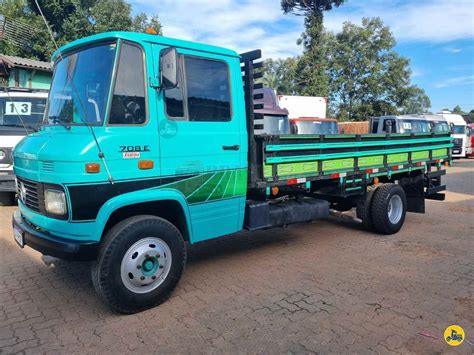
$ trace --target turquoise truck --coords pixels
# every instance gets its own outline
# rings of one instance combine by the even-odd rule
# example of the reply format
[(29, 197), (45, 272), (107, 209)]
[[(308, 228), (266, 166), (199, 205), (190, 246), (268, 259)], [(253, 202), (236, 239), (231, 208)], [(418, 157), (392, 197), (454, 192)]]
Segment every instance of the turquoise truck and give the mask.
[(176, 286), (185, 268), (187, 245), (246, 230), (250, 231), (307, 222), (327, 217), (331, 209), (345, 211), (355, 208), (365, 228), (383, 234), (395, 234), (403, 225), (406, 212), (425, 213), (425, 199), (444, 200), (443, 167), (451, 162), (452, 141), (448, 132), (427, 132), (414, 134), (314, 135), (282, 135), (254, 134), (261, 126), (263, 115), (256, 113), (263, 106), (253, 101), (262, 99), (256, 79), (262, 76), (259, 50), (241, 54), (222, 48), (148, 34), (109, 32), (77, 40), (64, 46), (54, 54), (54, 73), (43, 125), (40, 130), (23, 139), (13, 152), (19, 206), (12, 218), (14, 239), (21, 247), (28, 246), (46, 255), (75, 260), (92, 260), (92, 283), (102, 300), (118, 313), (133, 313), (161, 304)]

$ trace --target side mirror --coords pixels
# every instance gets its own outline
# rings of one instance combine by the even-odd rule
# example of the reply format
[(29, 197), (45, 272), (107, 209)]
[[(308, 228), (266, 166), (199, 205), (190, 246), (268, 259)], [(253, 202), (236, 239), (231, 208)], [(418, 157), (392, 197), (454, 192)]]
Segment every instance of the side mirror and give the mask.
[(178, 84), (177, 63), (178, 65), (176, 48), (170, 47), (165, 49), (160, 52), (160, 58), (159, 65), (161, 81), (161, 89), (166, 90), (175, 88)]
[(450, 131), (451, 134), (455, 133), (454, 132), (454, 125), (451, 121), (451, 123), (449, 123)]

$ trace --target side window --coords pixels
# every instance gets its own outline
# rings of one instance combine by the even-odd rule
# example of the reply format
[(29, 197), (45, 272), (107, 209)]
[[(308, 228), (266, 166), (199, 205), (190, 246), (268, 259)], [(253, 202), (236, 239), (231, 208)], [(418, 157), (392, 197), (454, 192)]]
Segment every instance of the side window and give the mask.
[(390, 124), (386, 122), (390, 121), (391, 123), (391, 131), (392, 133), (396, 133), (397, 132), (396, 121), (392, 119), (386, 119), (385, 121), (384, 119), (384, 124), (383, 131), (386, 132), (388, 131), (388, 127)]
[(377, 133), (378, 131), (379, 120), (378, 119), (374, 119), (372, 122), (372, 132), (370, 133)]
[(231, 99), (228, 67), (224, 61), (212, 60), (190, 56), (182, 56), (180, 63), (180, 78), (178, 87), (174, 89), (165, 91), (165, 103), (167, 115), (171, 119), (184, 119), (190, 121), (212, 121), (214, 122), (231, 121)]
[(109, 120), (109, 124), (143, 124), (146, 120), (146, 110), (145, 87), (143, 56), (142, 50), (139, 47), (125, 43), (122, 43), (117, 73), (114, 89)]

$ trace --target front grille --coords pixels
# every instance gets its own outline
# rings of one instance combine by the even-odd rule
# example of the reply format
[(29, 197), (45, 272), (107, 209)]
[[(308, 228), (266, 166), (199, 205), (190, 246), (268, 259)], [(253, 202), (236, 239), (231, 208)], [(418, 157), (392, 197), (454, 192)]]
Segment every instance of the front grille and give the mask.
[(37, 212), (41, 212), (40, 205), (42, 204), (43, 194), (39, 188), (38, 183), (23, 178), (17, 177), (17, 189), (18, 197), (23, 204), (30, 209)]
[(453, 142), (454, 148), (461, 149), (462, 147), (462, 139), (454, 139)]

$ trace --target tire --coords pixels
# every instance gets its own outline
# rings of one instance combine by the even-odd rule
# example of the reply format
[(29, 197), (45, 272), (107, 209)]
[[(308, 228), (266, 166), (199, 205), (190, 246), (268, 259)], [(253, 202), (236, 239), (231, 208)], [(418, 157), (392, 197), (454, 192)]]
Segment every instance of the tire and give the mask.
[(375, 192), (379, 185), (374, 186), (369, 186), (366, 194), (365, 198), (358, 201), (356, 208), (356, 214), (359, 219), (361, 219), (363, 227), (368, 231), (374, 231), (374, 228), (371, 213), (371, 208), (373, 196)]
[(159, 305), (167, 299), (176, 286), (184, 270), (186, 261), (186, 247), (180, 231), (172, 224), (166, 220), (155, 216), (142, 215), (129, 218), (119, 223), (107, 232), (97, 260), (92, 264), (91, 272), (93, 285), (102, 301), (114, 311), (119, 313), (132, 314)]
[(405, 193), (402, 187), (396, 184), (388, 183), (379, 187), (374, 194), (371, 209), (372, 222), (374, 229), (379, 233), (388, 235), (396, 233), (400, 230), (404, 222), (406, 214), (407, 204)]

